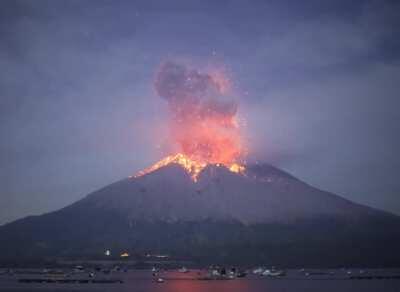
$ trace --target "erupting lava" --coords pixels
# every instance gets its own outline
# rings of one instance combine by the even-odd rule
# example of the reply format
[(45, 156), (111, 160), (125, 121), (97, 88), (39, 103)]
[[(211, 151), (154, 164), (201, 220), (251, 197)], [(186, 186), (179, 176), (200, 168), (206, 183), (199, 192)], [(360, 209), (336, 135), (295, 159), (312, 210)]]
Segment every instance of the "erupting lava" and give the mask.
[[(174, 163), (181, 165), (190, 175), (192, 179), (196, 182), (197, 181), (197, 177), (204, 168), (206, 167), (208, 163), (196, 161), (189, 158), (181, 153), (174, 155), (170, 155), (151, 166), (139, 172), (136, 176), (137, 177), (141, 176), (154, 171), (164, 166)], [(242, 173), (245, 168), (237, 163), (233, 163), (225, 166), (231, 171), (237, 173)], [(218, 163), (215, 165), (220, 166), (220, 164)]]
[(150, 167), (140, 172), (137, 176), (144, 175), (170, 163), (180, 164), (191, 176), (195, 182), (198, 175), (208, 164), (214, 164), (226, 167), (233, 172), (243, 172), (244, 168), (238, 162), (243, 156), (245, 152), (236, 118), (237, 110), (237, 104), (227, 98), (230, 91), (230, 82), (221, 72), (203, 73), (172, 62), (166, 62), (161, 67), (156, 76), (155, 87), (158, 94), (167, 101), (171, 115), (169, 123), (172, 139), (180, 148), (180, 153), (168, 156)]

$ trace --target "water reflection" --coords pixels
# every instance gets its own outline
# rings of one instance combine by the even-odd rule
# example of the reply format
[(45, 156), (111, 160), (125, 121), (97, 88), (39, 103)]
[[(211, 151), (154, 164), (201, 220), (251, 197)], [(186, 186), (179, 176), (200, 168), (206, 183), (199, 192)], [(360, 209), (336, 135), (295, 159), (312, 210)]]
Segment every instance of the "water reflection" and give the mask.
[[(234, 292), (289, 292), (293, 291), (298, 292), (374, 292), (380, 291), (391, 292), (396, 292), (400, 291), (400, 281), (396, 279), (385, 279), (353, 280), (347, 277), (339, 277), (340, 271), (335, 271), (335, 279), (330, 276), (324, 278), (318, 275), (305, 277), (301, 277), (296, 270), (288, 271), (287, 276), (280, 278), (272, 278), (249, 275), (245, 278), (239, 278), (231, 280), (199, 280), (199, 278), (204, 272), (196, 271), (192, 271), (188, 273), (181, 273), (170, 271), (162, 271), (156, 275), (166, 280), (162, 283), (156, 283), (152, 271), (141, 270), (137, 271), (121, 272), (108, 275), (109, 277), (122, 279), (124, 283), (112, 284), (75, 284), (47, 283), (29, 284), (17, 282), (17, 278), (28, 278), (35, 275), (29, 274), (18, 274), (19, 277), (7, 275), (0, 275), (0, 291), (28, 292), (32, 291), (39, 292), (59, 291), (92, 292), (108, 292), (112, 291), (123, 292)], [(107, 276), (102, 275), (98, 275), (99, 278)]]
[(244, 280), (221, 280), (207, 281), (185, 280), (170, 280), (164, 288), (159, 291), (178, 292), (208, 292), (212, 291), (225, 292), (241, 292), (254, 291), (249, 284), (251, 282)]

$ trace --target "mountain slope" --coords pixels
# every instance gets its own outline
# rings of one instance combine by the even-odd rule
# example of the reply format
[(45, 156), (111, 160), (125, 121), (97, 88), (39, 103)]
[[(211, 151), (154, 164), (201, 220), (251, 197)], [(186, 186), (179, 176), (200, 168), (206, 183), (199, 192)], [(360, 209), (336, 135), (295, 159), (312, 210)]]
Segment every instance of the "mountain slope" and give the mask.
[(245, 175), (233, 173), (223, 167), (209, 166), (199, 175), (198, 182), (194, 183), (183, 169), (178, 165), (168, 165), (146, 176), (123, 180), (93, 193), (79, 203), (88, 205), (118, 210), (133, 220), (137, 219), (174, 221), (179, 220), (200, 220), (204, 219), (237, 220), (244, 223), (288, 222), (323, 215), (339, 216), (354, 220), (367, 214), (376, 212), (375, 210), (353, 203), (338, 196), (318, 190), (271, 166), (260, 166), (250, 167)]
[(195, 184), (184, 169), (176, 164), (170, 164), (144, 176), (124, 179), (97, 191), (77, 202), (60, 210), (39, 216), (32, 216), (0, 227), (0, 246), (3, 259), (57, 257), (98, 257), (106, 248), (115, 251), (129, 250), (139, 257), (147, 252), (170, 254), (174, 258), (182, 258), (205, 262), (268, 263), (291, 265), (399, 265), (400, 256), (395, 246), (400, 244), (399, 228), (400, 219), (396, 216), (351, 202), (333, 194), (318, 190), (282, 171), (269, 165), (248, 166), (245, 174), (232, 173), (224, 167), (206, 166)]

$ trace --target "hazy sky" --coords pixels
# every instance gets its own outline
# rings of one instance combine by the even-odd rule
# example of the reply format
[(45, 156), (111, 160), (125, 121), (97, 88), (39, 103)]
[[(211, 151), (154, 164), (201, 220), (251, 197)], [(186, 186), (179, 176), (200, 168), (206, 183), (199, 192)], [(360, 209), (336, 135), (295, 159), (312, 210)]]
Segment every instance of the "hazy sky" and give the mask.
[(308, 183), (358, 202), (400, 214), (400, 132), (400, 1), (272, 1), (216, 0), (70, 1), (4, 1), (0, 2), (0, 224), (14, 219), (57, 209), (84, 197), (89, 192), (132, 174), (162, 157), (165, 151), (162, 139), (166, 134), (164, 124), (167, 114), (165, 102), (156, 95), (153, 85), (154, 75), (161, 62), (168, 60), (182, 60), (202, 69), (211, 66), (223, 67), (234, 82), (240, 115), (247, 121), (246, 135), (250, 146), (249, 160), (269, 162), (290, 172)]

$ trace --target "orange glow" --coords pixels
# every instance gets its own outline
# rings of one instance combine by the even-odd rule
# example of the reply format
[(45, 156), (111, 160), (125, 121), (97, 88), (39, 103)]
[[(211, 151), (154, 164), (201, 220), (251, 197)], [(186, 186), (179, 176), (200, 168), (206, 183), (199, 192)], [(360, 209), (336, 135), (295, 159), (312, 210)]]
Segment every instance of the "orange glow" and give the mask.
[(228, 167), (230, 171), (237, 173), (240, 173), (244, 172), (245, 168), (245, 167), (236, 163), (231, 164), (229, 167)]
[[(139, 172), (135, 177), (139, 177), (145, 175), (154, 171), (169, 164), (174, 163), (178, 164), (184, 168), (188, 173), (192, 179), (192, 180), (196, 182), (198, 176), (201, 172), (208, 164), (207, 162), (204, 162), (193, 160), (183, 154), (179, 153), (177, 154), (168, 156), (149, 167)], [(231, 171), (237, 173), (241, 173), (245, 171), (245, 167), (236, 163), (228, 164), (218, 163), (217, 166), (221, 166), (222, 165), (226, 167)]]
[(220, 166), (224, 166), (231, 171), (237, 173), (242, 173), (245, 167), (239, 164), (246, 153), (237, 118), (237, 104), (230, 95), (232, 91), (232, 82), (222, 71), (203, 72), (172, 62), (166, 62), (161, 66), (154, 83), (157, 92), (168, 104), (170, 118), (167, 122), (170, 130), (169, 139), (174, 142), (174, 145), (179, 147), (178, 154), (170, 155), (144, 170), (139, 172), (138, 176), (146, 174), (171, 163), (176, 163), (182, 166), (190, 175), (195, 182), (199, 174), (208, 164), (214, 164)]
[(215, 71), (207, 75), (211, 80), (209, 85), (212, 89), (209, 96), (203, 97), (201, 101), (198, 98), (189, 96), (188, 98), (171, 103), (173, 116), (170, 124), (171, 136), (176, 143), (181, 147), (180, 152), (194, 160), (213, 164), (220, 163), (228, 166), (240, 159), (246, 152), (244, 148), (237, 118), (237, 106), (235, 102), (216, 98), (217, 95), (221, 98), (231, 91), (230, 81), (220, 72)]
[(121, 258), (126, 258), (130, 256), (129, 253), (125, 252), (121, 254), (120, 255)]
[(229, 165), (238, 159), (244, 151), (241, 142), (241, 138), (238, 130), (233, 118), (229, 117), (207, 117), (203, 118), (200, 117), (191, 119), (191, 124), (187, 125), (183, 128), (178, 126), (172, 134), (175, 136), (175, 140), (180, 144), (182, 153), (194, 160), (199, 161), (203, 161), (209, 163), (221, 163), (227, 165)]

